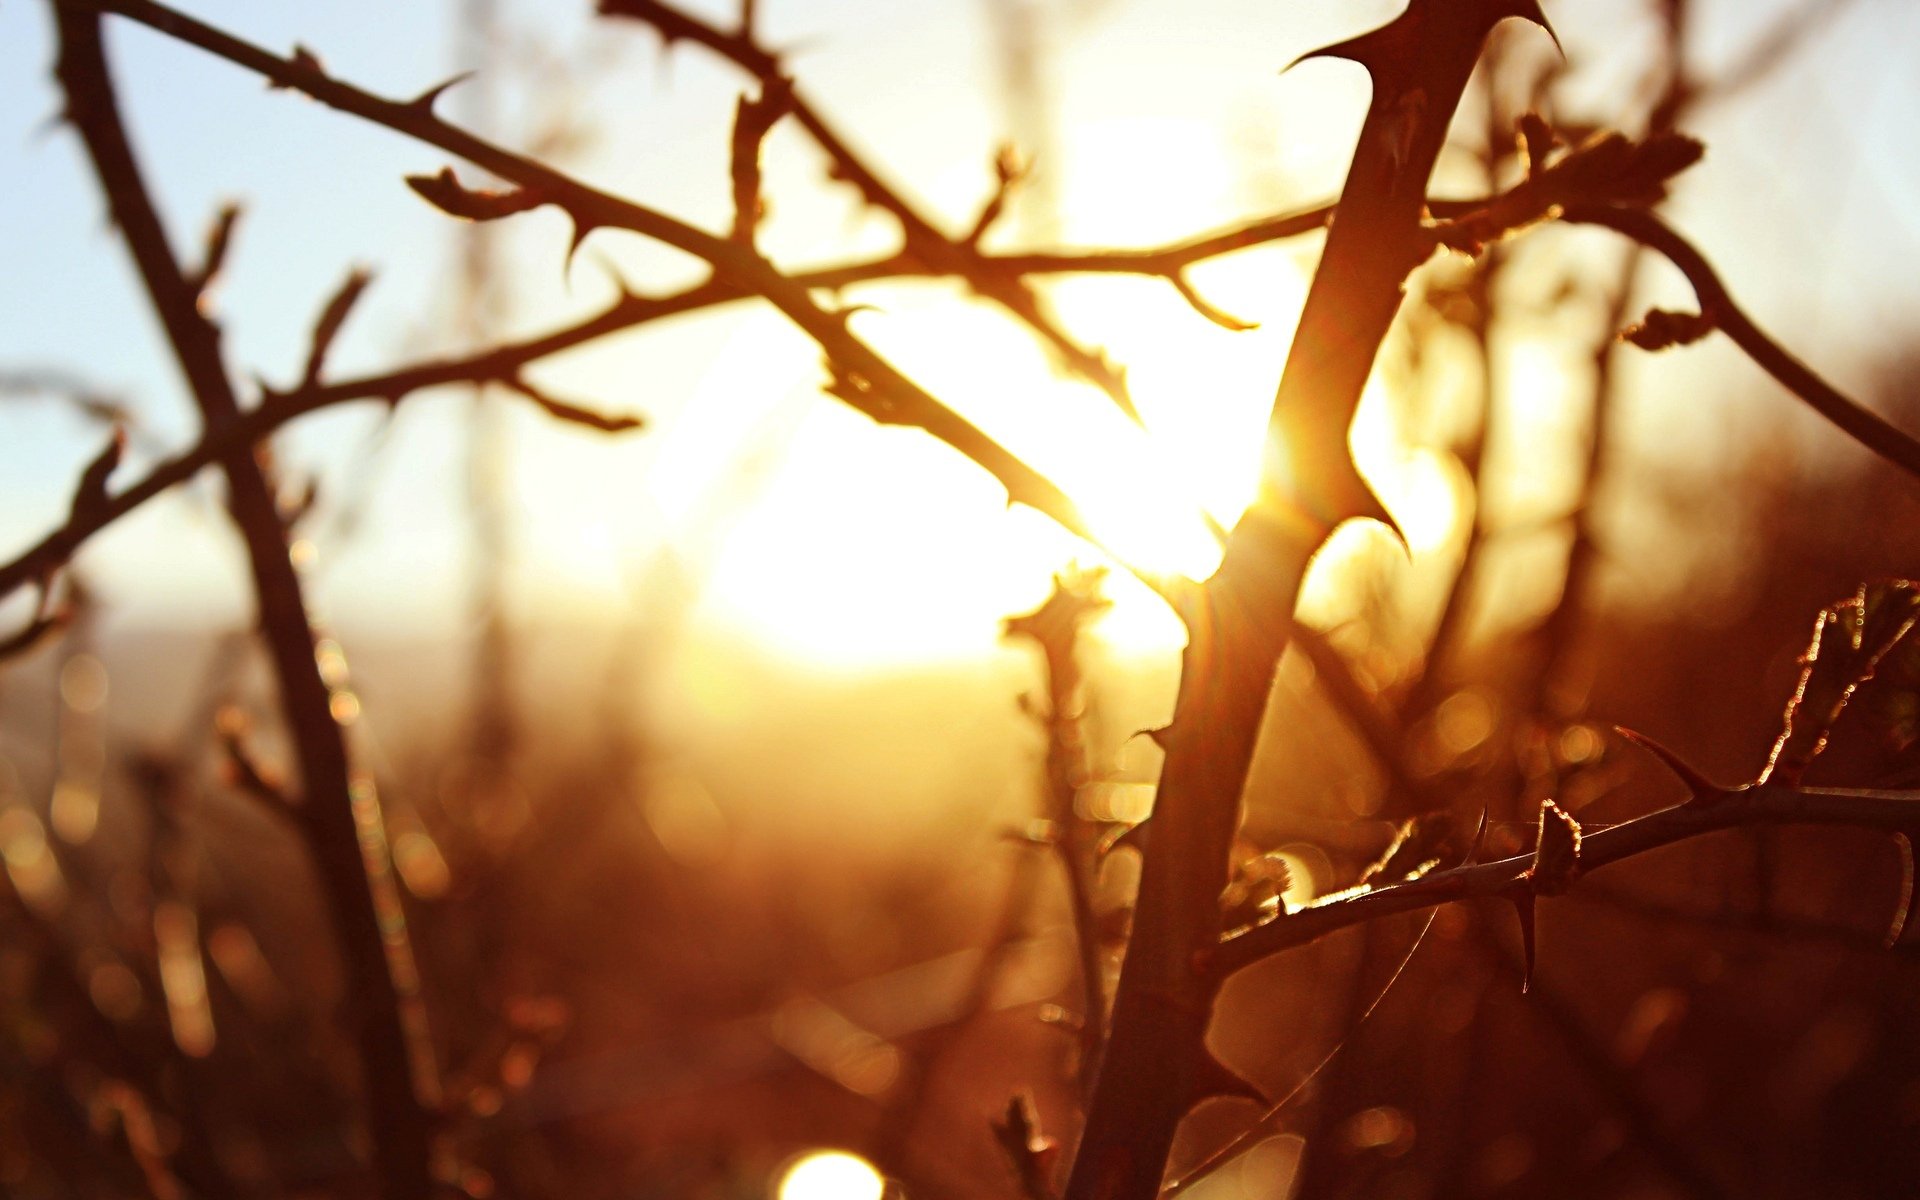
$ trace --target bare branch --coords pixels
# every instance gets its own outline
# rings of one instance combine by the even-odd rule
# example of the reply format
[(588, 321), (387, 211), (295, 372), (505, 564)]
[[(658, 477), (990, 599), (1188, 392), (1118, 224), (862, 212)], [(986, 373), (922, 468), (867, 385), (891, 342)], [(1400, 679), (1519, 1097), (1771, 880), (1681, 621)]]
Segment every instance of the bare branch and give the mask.
[[(220, 459), (228, 480), (228, 508), (245, 545), (263, 635), (273, 661), (283, 713), (300, 762), (308, 850), (324, 886), (355, 1012), (354, 1031), (365, 1089), (374, 1169), (388, 1200), (429, 1200), (433, 1193), (434, 1122), (428, 1108), (437, 1082), (428, 1045), (412, 1035), (422, 1025), (405, 927), (375, 899), (385, 874), (378, 859), (386, 841), (378, 808), (352, 780), (342, 733), (332, 714), (330, 689), (316, 668), (316, 641), (265, 470), (243, 442)], [(55, 75), (108, 206), (206, 427), (215, 431), (241, 422), (241, 412), (222, 357), (217, 330), (198, 309), (199, 292), (170, 250), (168, 238), (122, 122), (97, 10), (53, 3), (58, 40)], [(104, 486), (117, 450), (90, 467), (75, 510), (109, 508)], [(286, 64), (290, 79), (317, 76), (319, 64), (307, 53)]]
[(1663, 255), (1685, 275), (1698, 297), (1702, 313), (1774, 379), (1862, 445), (1914, 475), (1920, 476), (1920, 442), (1832, 386), (1762, 331), (1738, 305), (1703, 255), (1655, 214), (1608, 204), (1568, 204), (1561, 217), (1568, 223), (1607, 227)]
[[(977, 237), (952, 238), (846, 140), (797, 89), (789, 93), (792, 116), (829, 158), (831, 178), (851, 184), (867, 204), (891, 216), (901, 227), (905, 252), (923, 261), (935, 273), (962, 278), (981, 297), (996, 303), (1030, 328), (1072, 372), (1101, 388), (1130, 419), (1139, 420), (1123, 376), (1100, 351), (1080, 345), (1057, 321), (1035, 293), (1023, 283), (978, 268)], [(651, 25), (670, 43), (680, 37), (697, 43), (740, 66), (768, 86), (781, 77), (777, 58), (754, 44), (749, 32), (727, 33), (655, 0), (601, 0), (600, 14), (635, 19)], [(977, 232), (989, 218), (985, 213), (974, 225)]]
[[(1058, 486), (914, 383), (847, 330), (840, 316), (820, 306), (801, 283), (786, 277), (745, 248), (656, 211), (596, 189), (442, 121), (417, 107), (380, 98), (326, 75), (311, 61), (284, 59), (150, 0), (100, 0), (101, 8), (132, 19), (340, 109), (455, 154), (519, 186), (524, 192), (564, 206), (580, 228), (626, 228), (711, 262), (718, 278), (744, 291), (764, 297), (817, 342), (844, 377), (865, 381), (844, 397), (872, 419), (917, 427), (951, 446), (996, 477), (1014, 501), (1032, 506), (1093, 545), (1105, 547), (1074, 503)], [(1151, 586), (1165, 590), (1168, 581), (1136, 570)]]
[[(1716, 804), (1682, 803), (1615, 826), (1584, 833), (1579, 848), (1579, 874), (1583, 876), (1608, 865), (1709, 833), (1737, 827), (1790, 824), (1835, 826), (1901, 832), (1920, 822), (1920, 792), (1793, 787), (1762, 783), (1733, 793)], [(1212, 957), (1211, 970), (1222, 977), (1275, 954), (1361, 922), (1475, 897), (1507, 896), (1527, 887), (1534, 860), (1531, 854), (1437, 872), (1400, 885), (1334, 897), (1226, 938)]]

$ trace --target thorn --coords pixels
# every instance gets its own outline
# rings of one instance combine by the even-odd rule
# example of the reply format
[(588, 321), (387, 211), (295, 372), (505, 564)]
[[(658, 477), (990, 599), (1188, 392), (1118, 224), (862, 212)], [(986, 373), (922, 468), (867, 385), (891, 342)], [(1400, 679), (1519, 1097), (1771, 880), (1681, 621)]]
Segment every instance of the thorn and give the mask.
[[(1302, 54), (1283, 68), (1282, 74), (1310, 59), (1339, 58), (1361, 65), (1377, 80), (1411, 78), (1420, 59), (1429, 52), (1435, 32), (1428, 26), (1435, 21), (1479, 22), (1479, 35), (1482, 39), (1501, 21), (1508, 18), (1524, 19), (1545, 29), (1564, 59), (1564, 50), (1536, 0), (1469, 0), (1412, 0), (1407, 9), (1388, 23), (1356, 37)], [(1441, 15), (1433, 11), (1444, 3), (1453, 9)]]
[[(304, 44), (296, 43), (290, 58), (286, 61), (296, 74), (303, 74), (325, 78), (324, 66), (318, 56)], [(295, 90), (292, 85), (269, 79), (266, 85), (268, 90)]]
[(209, 228), (202, 264), (189, 279), (189, 286), (197, 299), (203, 298), (218, 278), (231, 245), (233, 233), (241, 214), (241, 208), (230, 201), (220, 208)]
[(535, 189), (523, 188), (500, 191), (469, 188), (462, 184), (451, 167), (444, 167), (436, 176), (407, 175), (405, 181), (418, 195), (448, 215), (471, 221), (492, 221), (525, 212), (549, 202), (549, 197)]
[(452, 88), (474, 77), (478, 73), (471, 69), (454, 75), (443, 81), (430, 87), (408, 102), (407, 107), (416, 109), (429, 115), (433, 113), (434, 106), (439, 97)]
[(1531, 890), (1517, 890), (1508, 897), (1514, 906), (1521, 932), (1523, 955), (1522, 993), (1526, 994), (1530, 989), (1530, 984), (1536, 961), (1535, 918), (1535, 899)]
[(127, 439), (125, 427), (116, 422), (106, 446), (88, 465), (76, 486), (70, 509), (70, 519), (76, 521), (89, 518), (109, 503), (108, 481), (123, 457)]
[(1675, 752), (1647, 735), (1623, 726), (1614, 725), (1615, 732), (1655, 757), (1688, 788), (1693, 803), (1710, 804), (1725, 799), (1736, 790), (1725, 788), (1715, 783), (1689, 764)]
[(1010, 1161), (1020, 1181), (1023, 1194), (1031, 1200), (1052, 1196), (1048, 1181), (1060, 1149), (1057, 1141), (1042, 1131), (1035, 1103), (1030, 1093), (1021, 1091), (1010, 1099), (1003, 1118), (990, 1122), (995, 1138)]
[(1172, 725), (1137, 730), (1132, 737), (1146, 737), (1164, 752), (1169, 751)]
[(1264, 1109), (1270, 1106), (1270, 1101), (1263, 1091), (1227, 1066), (1209, 1052), (1202, 1050), (1201, 1058), (1189, 1104), (1196, 1104), (1210, 1098), (1225, 1097), (1246, 1099)]
[(573, 216), (573, 229), (563, 265), (563, 279), (570, 278), (576, 257), (588, 236), (598, 228), (597, 224), (584, 220), (577, 216)]
[(1285, 65), (1280, 73), (1285, 74), (1308, 61), (1325, 58), (1336, 58), (1356, 63), (1372, 74), (1376, 68), (1376, 60), (1384, 60), (1391, 51), (1391, 43), (1399, 37), (1399, 18), (1392, 22), (1354, 38), (1303, 53)]

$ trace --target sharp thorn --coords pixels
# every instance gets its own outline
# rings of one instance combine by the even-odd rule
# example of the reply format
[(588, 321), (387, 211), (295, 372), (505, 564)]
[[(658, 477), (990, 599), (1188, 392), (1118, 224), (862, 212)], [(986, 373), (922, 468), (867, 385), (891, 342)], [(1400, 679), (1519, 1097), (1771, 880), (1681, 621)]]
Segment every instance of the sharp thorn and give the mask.
[(1694, 802), (1711, 802), (1725, 797), (1730, 791), (1715, 783), (1689, 764), (1674, 751), (1644, 733), (1617, 724), (1614, 729), (1622, 737), (1652, 755), (1688, 788)]

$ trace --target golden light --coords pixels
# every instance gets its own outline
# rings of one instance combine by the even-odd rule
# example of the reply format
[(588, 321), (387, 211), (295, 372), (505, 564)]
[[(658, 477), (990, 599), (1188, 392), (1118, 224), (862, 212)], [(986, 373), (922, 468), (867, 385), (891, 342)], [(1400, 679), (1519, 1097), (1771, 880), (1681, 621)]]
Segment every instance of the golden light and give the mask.
[[(998, 617), (1036, 603), (1050, 577), (1073, 560), (1098, 564), (1103, 555), (1025, 508), (1006, 509), (1004, 491), (976, 466), (917, 430), (878, 425), (822, 394), (819, 350), (768, 311), (694, 321), (686, 330), (712, 354), (685, 398), (650, 397), (651, 432), (619, 449), (582, 454), (571, 435), (531, 439), (519, 465), (526, 545), (539, 547), (534, 586), (550, 601), (620, 610), (642, 597), (635, 582), (668, 558), (689, 583), (703, 623), (819, 669), (851, 674), (906, 664), (976, 658), (997, 642)], [(1315, 245), (1260, 245), (1194, 266), (1187, 281), (1216, 308), (1257, 326), (1236, 332), (1201, 317), (1165, 279), (1098, 273), (1036, 281), (1043, 299), (1076, 344), (1111, 352), (1143, 420), (1136, 426), (1095, 386), (1063, 375), (1032, 333), (995, 307), (941, 281), (869, 284), (846, 292), (854, 332), (925, 389), (1060, 486), (1113, 556), (1151, 572), (1205, 579), (1220, 561), (1216, 528), (1231, 528), (1256, 494), (1272, 397), (1306, 296)], [(1074, 245), (1143, 245), (1229, 221), (1246, 203), (1236, 192), (1235, 148), (1207, 121), (1101, 116), (1067, 131), (1079, 151), (1062, 189), (1057, 236)], [(1452, 456), (1422, 447), (1397, 427), (1387, 383), (1375, 377), (1351, 438), (1360, 466), (1399, 521), (1415, 556), (1453, 549), (1463, 527), (1469, 486)], [(1116, 572), (1111, 610), (1096, 635), (1119, 652), (1162, 653), (1182, 637), (1157, 599)], [(1362, 576), (1385, 565), (1383, 549), (1349, 540), (1327, 552), (1309, 587), (1309, 607), (1339, 608)], [(631, 364), (588, 352), (559, 389), (589, 395), (631, 392)], [(1138, 176), (1139, 147), (1149, 144), (1179, 168)]]
[(876, 1169), (862, 1157), (837, 1149), (808, 1152), (790, 1163), (781, 1174), (775, 1188), (775, 1200), (880, 1200), (885, 1190), (885, 1181)]

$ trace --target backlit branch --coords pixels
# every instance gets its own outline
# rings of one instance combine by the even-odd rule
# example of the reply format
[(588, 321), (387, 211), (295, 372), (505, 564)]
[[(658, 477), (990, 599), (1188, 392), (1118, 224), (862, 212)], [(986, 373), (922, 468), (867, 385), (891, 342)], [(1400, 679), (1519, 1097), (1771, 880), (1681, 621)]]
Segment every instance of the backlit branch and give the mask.
[[(575, 222), (576, 240), (596, 228), (633, 231), (709, 262), (720, 281), (769, 301), (822, 347), (843, 399), (877, 422), (915, 427), (946, 443), (987, 471), (1006, 489), (1010, 501), (1029, 505), (1095, 546), (1105, 547), (1074, 503), (1056, 484), (906, 377), (849, 330), (845, 315), (819, 305), (803, 283), (785, 276), (748, 249), (658, 211), (586, 185), (553, 168), (514, 153), (439, 119), (429, 103), (387, 101), (328, 75), (308, 52), (282, 58), (150, 0), (96, 0), (98, 8), (128, 17), (333, 107), (452, 153), (516, 185), (524, 195), (561, 208)], [(1166, 581), (1142, 574), (1149, 584), (1164, 590)]]
[(1573, 224), (1590, 224), (1609, 228), (1663, 255), (1686, 276), (1701, 305), (1701, 312), (1774, 379), (1862, 445), (1914, 475), (1920, 476), (1920, 442), (1835, 388), (1759, 328), (1738, 305), (1703, 254), (1653, 213), (1604, 205), (1569, 204), (1561, 218)]
[[(1855, 789), (1797, 788), (1762, 783), (1745, 789), (1723, 790), (1604, 829), (1585, 833), (1579, 846), (1578, 875), (1711, 832), (1757, 825), (1825, 825), (1900, 833), (1920, 821), (1920, 792)], [(1534, 857), (1530, 854), (1428, 874), (1406, 883), (1339, 897), (1283, 915), (1225, 938), (1211, 959), (1210, 970), (1221, 978), (1265, 958), (1359, 923), (1476, 897), (1510, 897), (1527, 888)]]
[[(1075, 374), (1100, 387), (1129, 417), (1138, 418), (1121, 372), (1099, 350), (1081, 345), (1058, 322), (1040, 297), (1022, 277), (978, 268), (978, 240), (997, 208), (991, 202), (972, 232), (958, 239), (949, 236), (913, 201), (886, 180), (800, 92), (788, 92), (794, 118), (828, 157), (832, 178), (852, 185), (866, 203), (892, 217), (902, 230), (905, 253), (925, 263), (934, 273), (964, 278), (976, 294), (1001, 306), (1039, 336)], [(781, 79), (779, 58), (756, 45), (747, 31), (729, 34), (656, 0), (601, 0), (600, 14), (637, 20), (653, 26), (669, 42), (683, 38), (701, 45), (757, 77), (764, 87), (776, 86)], [(1010, 181), (1006, 171), (1000, 170), (1000, 200)]]

